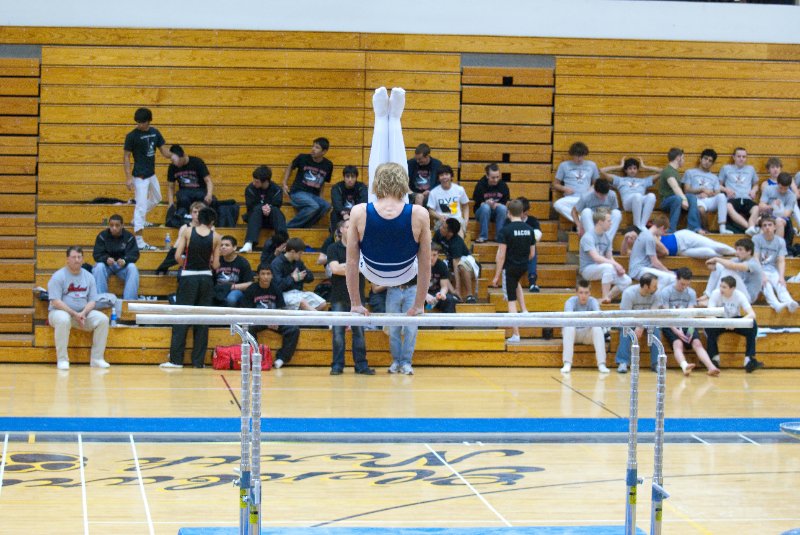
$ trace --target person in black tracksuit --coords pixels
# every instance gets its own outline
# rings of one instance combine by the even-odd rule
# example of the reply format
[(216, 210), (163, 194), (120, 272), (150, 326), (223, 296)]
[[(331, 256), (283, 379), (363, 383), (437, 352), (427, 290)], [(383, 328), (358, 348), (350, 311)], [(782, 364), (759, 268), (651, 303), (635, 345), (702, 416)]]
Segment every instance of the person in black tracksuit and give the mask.
[(239, 252), (243, 253), (250, 252), (257, 243), (261, 228), (272, 228), (277, 233), (287, 233), (286, 219), (280, 209), (283, 202), (283, 190), (271, 181), (272, 171), (268, 166), (263, 165), (256, 168), (252, 174), (253, 180), (245, 190), (246, 212), (243, 217), (247, 224), (245, 243)]
[(330, 228), (332, 232), (337, 228), (339, 221), (349, 218), (349, 214), (352, 207), (359, 204), (368, 202), (368, 187), (363, 183), (358, 181), (359, 172), (357, 167), (352, 165), (344, 166), (343, 173), (344, 180), (334, 185), (331, 190), (331, 197), (332, 211), (330, 217)]
[(139, 280), (139, 273), (135, 263), (139, 259), (140, 253), (133, 234), (123, 228), (123, 218), (117, 214), (113, 214), (109, 219), (109, 227), (99, 233), (96, 239), (93, 251), (93, 257), (96, 263), (92, 271), (96, 284), (98, 293), (108, 293), (108, 279), (110, 275), (116, 275), (124, 281), (123, 300), (136, 300), (138, 296)]

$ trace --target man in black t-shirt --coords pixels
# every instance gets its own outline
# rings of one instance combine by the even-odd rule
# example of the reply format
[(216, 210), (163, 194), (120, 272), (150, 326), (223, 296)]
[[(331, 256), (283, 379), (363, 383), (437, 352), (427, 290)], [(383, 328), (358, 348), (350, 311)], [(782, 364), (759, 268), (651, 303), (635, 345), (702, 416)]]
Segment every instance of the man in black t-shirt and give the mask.
[(283, 191), (279, 186), (271, 181), (272, 175), (272, 169), (264, 164), (254, 170), (252, 174), (253, 181), (245, 188), (245, 196), (246, 212), (242, 218), (248, 223), (245, 243), (241, 249), (242, 253), (251, 252), (253, 248), (258, 242), (259, 235), (262, 228), (273, 228), (276, 233), (285, 234), (287, 230), (286, 220), (280, 209), (283, 199)]
[(407, 160), (409, 179), (409, 187), (412, 193), (409, 196), (409, 201), (419, 205), (426, 206), (429, 193), (434, 187), (438, 185), (438, 171), (441, 166), (441, 161), (430, 156), (431, 149), (428, 144), (422, 143), (416, 147), (414, 158)]
[[(351, 305), (346, 282), (346, 246), (347, 234), (350, 224), (348, 220), (340, 221), (337, 231), (341, 234), (341, 240), (330, 245), (327, 250), (327, 265), (331, 274), (331, 292), (330, 296), (331, 308), (334, 312), (350, 311)], [(355, 373), (366, 375), (374, 375), (376, 371), (368, 366), (363, 327), (352, 327), (352, 351)], [(331, 375), (342, 375), (345, 363), (345, 326), (333, 326), (333, 331)], [(363, 301), (365, 280), (363, 275), (359, 273), (359, 292)]]
[[(331, 205), (321, 196), (324, 183), (331, 181), (333, 166), (332, 162), (324, 157), (328, 150), (330, 144), (326, 138), (321, 137), (314, 140), (309, 154), (299, 154), (286, 169), (283, 179), (283, 190), (290, 198), (297, 211), (296, 215), (287, 224), (288, 228), (310, 228), (318, 221), (331, 209)], [(293, 169), (298, 169), (290, 191), (288, 185), (288, 179)]]
[[(178, 208), (183, 208), (188, 213), (193, 202), (200, 201), (208, 206), (216, 209), (213, 202), (213, 184), (208, 169), (203, 160), (197, 157), (186, 155), (182, 147), (178, 144), (170, 146), (170, 151), (178, 157), (178, 162), (170, 164), (168, 168), (168, 194), (167, 198), (169, 207), (176, 203)], [(177, 182), (178, 188), (177, 196), (175, 192), (175, 186)], [(173, 202), (177, 197), (177, 203)]]
[[(521, 217), (521, 221), (533, 229), (535, 241), (537, 242), (541, 241), (542, 235), (541, 226), (539, 221), (536, 217), (529, 215), (530, 205), (530, 201), (525, 197), (517, 197), (523, 206), (523, 212)], [(538, 276), (538, 249), (528, 264), (528, 276), (529, 292), (535, 293), (539, 293), (540, 289), (537, 284)]]
[[(136, 207), (134, 211), (133, 226), (139, 251), (157, 250), (156, 247), (146, 244), (142, 236), (142, 228), (155, 225), (146, 221), (146, 214), (161, 202), (162, 198), (159, 184), (155, 172), (155, 153), (157, 149), (175, 165), (178, 161), (178, 157), (167, 150), (164, 138), (158, 130), (150, 126), (152, 119), (152, 112), (146, 108), (138, 108), (133, 117), (138, 126), (126, 135), (124, 144), (123, 165), (128, 189), (135, 193)], [(133, 158), (133, 167), (131, 167), (131, 158)]]
[(253, 274), (249, 263), (246, 258), (236, 253), (237, 240), (234, 236), (226, 235), (221, 238), (220, 245), (220, 251), (221, 255), (219, 265), (214, 274), (214, 292), (216, 304), (224, 304), (230, 307), (238, 307), (244, 292), (253, 282)]
[[(258, 267), (258, 280), (246, 289), (242, 298), (242, 306), (247, 308), (268, 309), (286, 309), (282, 292), (272, 283), (273, 279), (272, 269), (268, 264), (263, 264)], [(279, 369), (290, 362), (296, 349), (299, 338), (300, 330), (298, 326), (256, 325), (249, 327), (249, 331), (252, 335), (257, 337), (257, 333), (267, 329), (275, 331), (282, 335), (282, 345), (275, 355), (274, 368)]]
[(442, 247), (455, 278), (456, 293), (460, 299), (464, 299), (466, 303), (476, 303), (477, 283), (479, 275), (479, 266), (459, 234), (462, 225), (456, 218), (448, 218), (434, 236), (434, 241), (438, 242)]
[(333, 207), (331, 214), (331, 229), (335, 230), (338, 226), (339, 221), (349, 218), (349, 214), (352, 207), (359, 204), (368, 202), (368, 188), (364, 183), (358, 182), (358, 168), (352, 165), (344, 166), (343, 173), (344, 180), (334, 185), (331, 191), (331, 199)]
[[(500, 277), (504, 274), (504, 283), (509, 313), (517, 313), (517, 301), (520, 301), (521, 312), (527, 312), (522, 287), (519, 283), (520, 279), (527, 271), (529, 262), (535, 254), (535, 239), (533, 231), (527, 224), (521, 221), (523, 206), (519, 200), (513, 200), (508, 207), (509, 215), (511, 222), (504, 227), (501, 233), (496, 258), (496, 272), (492, 282), (493, 286), (497, 286), (500, 282)], [(519, 329), (515, 327), (512, 335), (507, 341), (511, 343), (518, 343), (520, 339)]]
[(445, 262), (438, 257), (442, 250), (442, 246), (438, 243), (432, 241), (431, 248), (431, 280), (426, 298), (426, 304), (430, 307), (445, 313), (456, 313), (456, 304), (461, 300), (455, 295), (455, 291), (450, 282), (449, 277), (449, 271)]

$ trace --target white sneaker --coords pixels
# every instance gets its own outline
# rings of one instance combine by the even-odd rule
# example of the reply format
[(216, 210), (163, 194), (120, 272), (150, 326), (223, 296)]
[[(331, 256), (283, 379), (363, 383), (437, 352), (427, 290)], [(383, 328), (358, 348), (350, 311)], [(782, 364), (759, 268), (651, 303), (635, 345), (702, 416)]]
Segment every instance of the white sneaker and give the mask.
[(145, 242), (140, 243), (142, 244), (137, 244), (139, 250), (142, 251), (157, 251), (158, 249), (157, 247), (150, 245)]
[(787, 282), (795, 283), (800, 282), (800, 274), (799, 274), (797, 275), (796, 275), (787, 279)]
[(239, 253), (247, 253), (252, 252), (252, 244), (251, 242), (247, 242), (240, 248)]
[(96, 368), (109, 368), (110, 364), (106, 361), (103, 359), (99, 360), (93, 360), (90, 362), (90, 366)]
[(169, 361), (162, 363), (158, 367), (165, 369), (176, 369), (183, 368), (183, 365), (177, 364), (175, 364)]
[(412, 366), (408, 364), (406, 364), (401, 367), (400, 372), (401, 374), (406, 375), (412, 375), (414, 374)]
[(730, 235), (734, 234), (734, 232), (730, 230), (724, 229), (720, 229), (719, 233), (723, 235)]
[(400, 373), (400, 366), (397, 362), (393, 362), (390, 366), (387, 371), (390, 374), (395, 374)]
[(618, 366), (617, 372), (621, 374), (624, 374), (628, 372), (628, 365), (625, 363), (620, 363)]
[(59, 360), (57, 363), (57, 369), (60, 370), (69, 370), (70, 365), (68, 360)]
[(560, 371), (561, 373), (566, 374), (571, 372), (571, 363), (564, 363)]
[(603, 363), (602, 363), (598, 365), (598, 372), (601, 374), (606, 374), (610, 373), (610, 371), (607, 366)]
[(745, 233), (750, 236), (754, 236), (760, 232), (760, 228), (757, 228), (753, 226), (751, 226), (746, 229)]
[(273, 366), (275, 369), (279, 369), (283, 367), (284, 363), (285, 362), (281, 359), (276, 359), (274, 362)]
[(519, 335), (514, 335), (508, 338), (507, 339), (507, 343), (513, 343), (511, 344), (517, 343), (521, 342), (519, 341), (521, 340)]

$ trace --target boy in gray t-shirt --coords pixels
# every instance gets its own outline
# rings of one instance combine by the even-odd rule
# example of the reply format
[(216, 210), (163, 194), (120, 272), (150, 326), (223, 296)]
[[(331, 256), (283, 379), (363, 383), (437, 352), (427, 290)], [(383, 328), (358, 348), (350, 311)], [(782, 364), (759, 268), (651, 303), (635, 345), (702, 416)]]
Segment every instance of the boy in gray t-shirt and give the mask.
[[(653, 275), (646, 273), (639, 278), (639, 284), (630, 286), (623, 292), (619, 310), (645, 310), (658, 308), (658, 299), (656, 293), (658, 289), (658, 279)], [(624, 329), (620, 329), (620, 337), (615, 360), (618, 365), (618, 373), (627, 373), (630, 361), (631, 338), (626, 334)], [(654, 344), (650, 348), (651, 369), (654, 369), (657, 361), (658, 351)], [(639, 339), (645, 334), (643, 328), (639, 327), (633, 330), (634, 335)], [(660, 336), (659, 330), (655, 329), (654, 336)]]
[[(592, 327), (578, 328), (565, 326), (562, 330), (562, 354), (563, 366), (560, 373), (568, 374), (571, 370), (575, 343), (590, 344), (594, 345), (598, 370), (601, 374), (610, 373), (605, 363), (606, 355), (605, 340), (603, 330), (599, 327)], [(564, 306), (564, 312), (579, 312), (600, 311), (599, 301), (590, 295), (590, 282), (584, 279), (579, 279), (576, 288), (576, 295), (569, 297)]]
[(754, 256), (761, 264), (764, 279), (763, 292), (768, 303), (777, 313), (785, 309), (793, 313), (798, 309), (798, 303), (793, 300), (786, 286), (785, 273), (785, 259), (787, 252), (784, 239), (776, 235), (775, 218), (770, 217), (762, 217), (760, 224), (761, 232), (753, 238), (754, 250)]
[(70, 329), (73, 327), (93, 332), (93, 342), (91, 352), (91, 366), (105, 368), (110, 366), (104, 359), (104, 352), (108, 333), (109, 321), (106, 315), (94, 309), (97, 296), (94, 278), (91, 273), (82, 269), (83, 259), (83, 252), (81, 247), (72, 246), (67, 249), (66, 266), (55, 272), (48, 283), (49, 309), (48, 322), (53, 327), (57, 358), (57, 366), (59, 370), (69, 370), (68, 346)]
[(607, 234), (611, 224), (611, 217), (606, 208), (601, 207), (592, 214), (593, 227), (582, 236), (580, 241), (579, 262), (579, 271), (582, 277), (589, 281), (594, 280), (601, 280), (602, 288), (602, 302), (609, 302), (631, 284), (631, 279), (625, 273), (624, 269), (612, 256), (611, 240)]
[(794, 234), (791, 224), (791, 218), (794, 213), (797, 206), (797, 198), (795, 192), (791, 189), (792, 181), (791, 175), (787, 173), (780, 173), (777, 178), (777, 185), (766, 186), (763, 191), (758, 209), (760, 215), (767, 215), (771, 214), (775, 219), (776, 227), (776, 234), (780, 237), (786, 239), (788, 245), (794, 240)]
[(640, 279), (644, 274), (648, 273), (658, 278), (659, 286), (664, 287), (674, 282), (676, 276), (658, 259), (656, 243), (665, 232), (669, 224), (669, 220), (664, 213), (655, 218), (650, 228), (639, 233), (630, 253), (628, 272), (633, 279)]
[(610, 214), (611, 218), (611, 224), (606, 233), (608, 237), (612, 242), (622, 220), (622, 215), (619, 209), (616, 193), (610, 190), (610, 185), (608, 181), (604, 179), (599, 179), (594, 182), (593, 189), (581, 195), (577, 203), (572, 211), (573, 218), (578, 228), (579, 235), (590, 230), (595, 226), (592, 217), (594, 212), (600, 208), (606, 208)]
[(588, 146), (581, 142), (574, 142), (569, 149), (570, 159), (559, 164), (552, 186), (553, 190), (560, 192), (564, 195), (553, 204), (554, 209), (564, 217), (574, 223), (572, 210), (581, 195), (589, 190), (590, 186), (599, 176), (599, 170), (594, 162), (585, 159), (589, 152)]
[(747, 158), (747, 151), (740, 147), (735, 149), (733, 156), (734, 163), (725, 165), (721, 169), (719, 175), (722, 192), (727, 195), (729, 207), (728, 215), (730, 222), (741, 228), (746, 230), (747, 234), (752, 235), (756, 233), (755, 225), (758, 217), (758, 209), (755, 200), (758, 189), (758, 178), (753, 166), (746, 164)]
[(760, 262), (753, 256), (754, 250), (753, 241), (749, 238), (742, 238), (735, 243), (735, 257), (731, 259), (719, 258), (711, 258), (706, 261), (706, 265), (711, 271), (704, 294), (699, 300), (701, 306), (706, 306), (711, 293), (718, 288), (721, 278), (725, 276), (733, 276), (737, 281), (737, 286), (747, 293), (751, 303), (755, 302), (760, 294), (763, 280), (763, 272)]

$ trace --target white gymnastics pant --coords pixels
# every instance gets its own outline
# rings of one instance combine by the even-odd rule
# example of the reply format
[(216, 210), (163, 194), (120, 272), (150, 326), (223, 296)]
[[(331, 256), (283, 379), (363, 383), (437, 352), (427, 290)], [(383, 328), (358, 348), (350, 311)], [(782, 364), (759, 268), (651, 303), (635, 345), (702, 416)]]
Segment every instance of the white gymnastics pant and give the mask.
[(687, 229), (675, 231), (674, 235), (676, 239), (678, 250), (678, 254), (695, 258), (707, 259), (719, 256), (734, 255), (735, 249), (723, 243), (715, 241), (707, 237)]
[[(607, 232), (606, 235), (612, 243), (622, 220), (622, 215), (620, 211), (614, 208), (610, 213), (611, 217), (611, 226)], [(590, 208), (585, 208), (580, 212), (581, 223), (585, 232), (590, 232), (594, 227), (593, 215), (594, 210)]]
[(706, 212), (716, 212), (717, 214), (719, 224), (725, 224), (727, 220), (727, 196), (723, 193), (719, 193), (712, 197), (702, 198), (697, 197), (697, 205), (704, 208)]
[(372, 188), (376, 168), (381, 164), (391, 162), (401, 164), (407, 173), (407, 162), (401, 122), (401, 118), (405, 104), (405, 90), (401, 88), (393, 88), (390, 96), (385, 87), (376, 88), (373, 98), (373, 106), (375, 117), (373, 136), (369, 160), (369, 177), (368, 182), (369, 194), (368, 198), (369, 202), (373, 202), (377, 199)]
[(617, 275), (615, 268), (611, 264), (605, 263), (597, 263), (585, 266), (580, 272), (582, 277), (589, 281), (596, 280), (600, 280), (602, 284), (612, 284), (618, 286), (621, 292), (632, 284), (632, 280), (627, 274)]
[(648, 193), (644, 196), (638, 193), (634, 193), (622, 198), (623, 209), (632, 213), (633, 224), (641, 230), (645, 230), (645, 226), (653, 212), (656, 202), (656, 196), (652, 193)]
[[(574, 220), (572, 214), (572, 210), (576, 205), (580, 199), (579, 195), (574, 194), (572, 195), (565, 196), (555, 201), (553, 205), (554, 209), (562, 216), (574, 223)], [(593, 225), (589, 227), (592, 228)]]
[(789, 303), (794, 301), (785, 285), (778, 284), (779, 278), (778, 272), (770, 268), (766, 268), (762, 271), (767, 280), (763, 287), (763, 294), (768, 304), (777, 311), (781, 310)]
[(605, 342), (602, 328), (598, 327), (586, 327), (582, 328), (568, 327), (562, 327), (562, 347), (563, 345), (562, 357), (563, 363), (572, 363), (574, 351), (574, 344), (577, 343), (594, 346), (597, 364), (605, 364), (606, 359)]
[(156, 174), (146, 178), (133, 177), (135, 192), (135, 198), (136, 204), (133, 217), (133, 222), (134, 232), (138, 232), (144, 228), (146, 220), (146, 214), (162, 201), (162, 197), (158, 180)]

